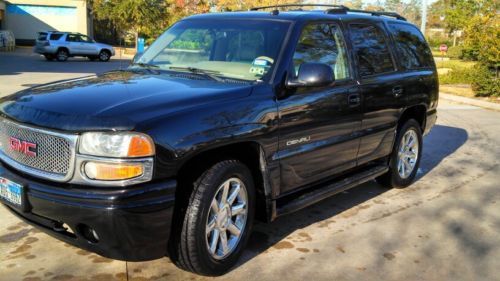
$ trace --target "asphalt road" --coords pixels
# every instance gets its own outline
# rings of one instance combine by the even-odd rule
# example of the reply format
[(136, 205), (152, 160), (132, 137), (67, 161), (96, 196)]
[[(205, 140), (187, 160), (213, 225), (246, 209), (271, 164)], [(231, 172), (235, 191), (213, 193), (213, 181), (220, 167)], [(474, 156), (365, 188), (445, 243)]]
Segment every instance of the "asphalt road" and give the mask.
[[(469, 106), (440, 101), (438, 123), (425, 139), (423, 158), (417, 182), (408, 188), (401, 190), (387, 190), (372, 182), (362, 185), (298, 212), (281, 218), (270, 224), (259, 223), (255, 227), (248, 248), (240, 262), (230, 273), (215, 280), (455, 280), (500, 280), (500, 185), (499, 181), (500, 167), (500, 113)], [(128, 263), (106, 259), (60, 242), (23, 223), (0, 206), (0, 280), (204, 280), (209, 279), (179, 270), (166, 258), (150, 262)], [(20, 79), (12, 82), (12, 75), (35, 76), (42, 82), (59, 79), (60, 75), (51, 72), (50, 67), (57, 63), (46, 63), (44, 73), (19, 69), (11, 75), (0, 74), (0, 87), (7, 94), (32, 82)], [(4, 71), (5, 55), (0, 55), (0, 72)], [(78, 63), (89, 70), (99, 63)], [(37, 60), (28, 56), (26, 60)]]

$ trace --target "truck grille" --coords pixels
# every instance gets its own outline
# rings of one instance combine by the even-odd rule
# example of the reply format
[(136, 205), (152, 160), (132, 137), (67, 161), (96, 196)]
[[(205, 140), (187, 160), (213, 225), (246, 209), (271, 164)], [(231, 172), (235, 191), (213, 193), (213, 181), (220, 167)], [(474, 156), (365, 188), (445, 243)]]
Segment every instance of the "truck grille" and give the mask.
[[(75, 152), (74, 145), (76, 141), (73, 137), (34, 128), (12, 122), (0, 117), (0, 158), (15, 168), (25, 172), (46, 178), (63, 181), (70, 174)], [(34, 144), (36, 144), (36, 157), (11, 148), (11, 138)]]

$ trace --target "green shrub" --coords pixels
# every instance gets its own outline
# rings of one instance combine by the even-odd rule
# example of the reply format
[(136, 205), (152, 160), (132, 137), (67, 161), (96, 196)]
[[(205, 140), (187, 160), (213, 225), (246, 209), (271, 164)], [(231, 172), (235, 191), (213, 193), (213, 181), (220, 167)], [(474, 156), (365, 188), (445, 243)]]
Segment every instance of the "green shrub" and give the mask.
[(476, 96), (491, 96), (500, 97), (500, 80), (498, 76), (497, 71), (490, 69), (487, 66), (477, 65), (472, 71), (471, 80), (472, 80), (471, 84)]
[(466, 68), (451, 68), (449, 72), (447, 74), (441, 75), (439, 76), (439, 80), (441, 84), (471, 84), (473, 80), (473, 78), (472, 80), (473, 70)]
[(452, 46), (450, 47), (449, 47), (447, 52), (447, 56), (452, 59), (459, 59), (463, 58), (463, 47), (461, 46)]

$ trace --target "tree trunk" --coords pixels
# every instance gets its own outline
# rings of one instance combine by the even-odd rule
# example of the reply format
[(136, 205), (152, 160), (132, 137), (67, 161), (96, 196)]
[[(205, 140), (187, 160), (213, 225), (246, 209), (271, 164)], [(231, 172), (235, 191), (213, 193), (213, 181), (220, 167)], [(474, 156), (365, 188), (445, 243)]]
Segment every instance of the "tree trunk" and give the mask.
[(135, 50), (137, 53), (138, 49), (138, 40), (139, 36), (138, 38), (139, 35), (138, 30), (134, 30), (135, 46)]

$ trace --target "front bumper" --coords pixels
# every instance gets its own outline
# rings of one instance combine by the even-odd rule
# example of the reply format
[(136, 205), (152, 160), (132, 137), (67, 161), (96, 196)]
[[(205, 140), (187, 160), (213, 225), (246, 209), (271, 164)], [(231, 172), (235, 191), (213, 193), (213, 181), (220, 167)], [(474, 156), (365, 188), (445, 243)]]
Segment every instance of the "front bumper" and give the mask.
[[(111, 188), (99, 188), (42, 181), (20, 173), (0, 162), (0, 176), (20, 184), (24, 186), (24, 205), (22, 209), (2, 201), (12, 213), (50, 235), (77, 247), (114, 259), (132, 261), (142, 261), (160, 258), (167, 255), (167, 245), (170, 233), (173, 214), (176, 184), (175, 180), (152, 182), (129, 187)], [(93, 242), (86, 238), (83, 230), (86, 226), (95, 230), (99, 238), (97, 242)], [(63, 229), (63, 224), (68, 225), (71, 231)]]

